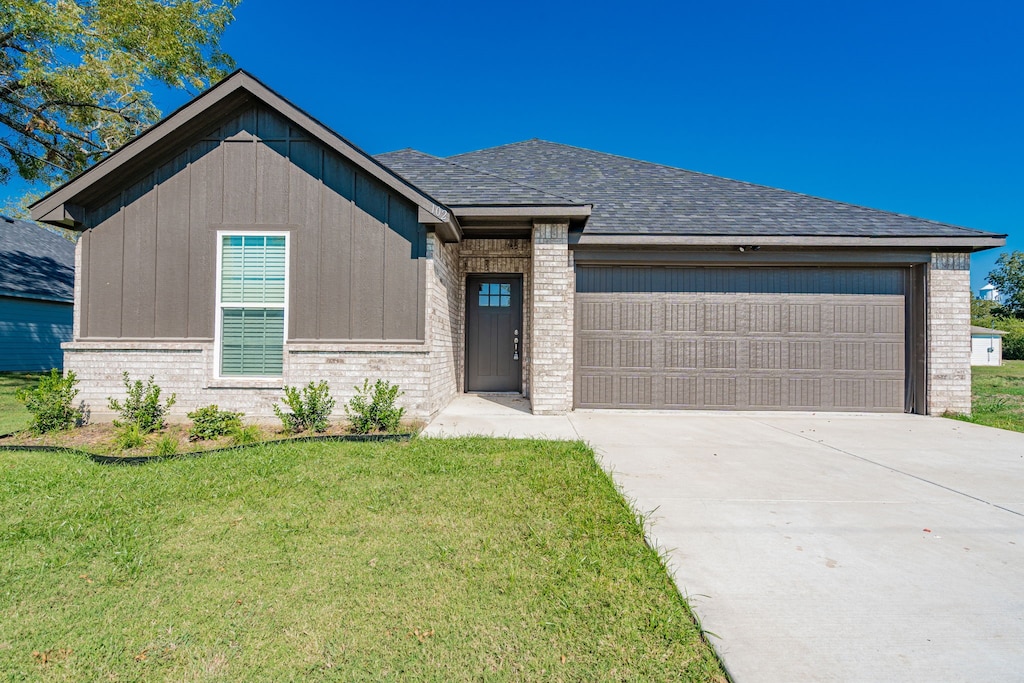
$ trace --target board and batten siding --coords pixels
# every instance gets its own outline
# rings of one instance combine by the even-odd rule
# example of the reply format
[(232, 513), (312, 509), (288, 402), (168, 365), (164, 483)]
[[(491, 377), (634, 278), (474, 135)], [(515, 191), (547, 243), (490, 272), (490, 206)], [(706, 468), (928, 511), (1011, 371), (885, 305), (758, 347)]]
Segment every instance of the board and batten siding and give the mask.
[(63, 355), (60, 344), (72, 339), (72, 304), (15, 297), (0, 296), (0, 371), (43, 371), (63, 367)]
[(215, 321), (217, 230), (289, 230), (291, 267), (288, 341), (415, 341), (424, 339), (426, 234), (413, 205), (263, 105), (248, 105), (122, 192), (90, 211), (82, 246), (80, 339), (212, 340)]

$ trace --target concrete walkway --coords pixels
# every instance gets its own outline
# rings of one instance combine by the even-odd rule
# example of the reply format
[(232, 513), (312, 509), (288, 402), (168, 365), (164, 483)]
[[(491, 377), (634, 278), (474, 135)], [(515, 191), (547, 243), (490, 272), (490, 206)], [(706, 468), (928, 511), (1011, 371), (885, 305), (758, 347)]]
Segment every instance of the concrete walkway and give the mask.
[(426, 429), (427, 434), (482, 434), (584, 439), (594, 447), (599, 459), (640, 512), (651, 512), (650, 541), (667, 551), (676, 584), (688, 598), (735, 681), (927, 681), (1024, 680), (1024, 435), (943, 419), (904, 415), (579, 411), (565, 417), (534, 417), (513, 400), (466, 396), (455, 401)]

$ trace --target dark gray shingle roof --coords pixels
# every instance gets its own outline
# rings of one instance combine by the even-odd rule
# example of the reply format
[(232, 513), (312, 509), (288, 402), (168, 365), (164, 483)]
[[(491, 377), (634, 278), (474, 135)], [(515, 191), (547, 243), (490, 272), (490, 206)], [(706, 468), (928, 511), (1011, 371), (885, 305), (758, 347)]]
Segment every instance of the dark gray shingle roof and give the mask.
[(73, 242), (54, 232), (31, 222), (0, 216), (0, 295), (63, 301), (73, 301), (75, 246)]
[(377, 155), (375, 159), (403, 177), (411, 183), (449, 207), (473, 205), (563, 205), (577, 203), (572, 199), (504, 178), (497, 174), (471, 168), (453, 161), (433, 156), (411, 149), (406, 149)]
[(642, 161), (535, 139), (452, 156), (452, 161), (551, 192), (575, 197), (594, 206), (585, 232), (600, 234), (803, 236), (939, 237), (977, 237), (991, 234), (965, 228)]

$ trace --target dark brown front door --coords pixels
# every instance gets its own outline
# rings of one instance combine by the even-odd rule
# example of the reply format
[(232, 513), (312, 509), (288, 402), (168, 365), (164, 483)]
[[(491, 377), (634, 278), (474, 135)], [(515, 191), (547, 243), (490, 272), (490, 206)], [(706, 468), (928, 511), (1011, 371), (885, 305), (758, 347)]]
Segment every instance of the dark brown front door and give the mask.
[(522, 277), (518, 275), (470, 275), (467, 280), (466, 390), (483, 392), (521, 391), (522, 346)]

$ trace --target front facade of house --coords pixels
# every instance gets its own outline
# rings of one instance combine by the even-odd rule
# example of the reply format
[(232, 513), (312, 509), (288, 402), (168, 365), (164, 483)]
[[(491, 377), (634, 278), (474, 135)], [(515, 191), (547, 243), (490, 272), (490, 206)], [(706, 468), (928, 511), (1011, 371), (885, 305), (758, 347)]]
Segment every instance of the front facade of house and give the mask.
[(371, 157), (240, 71), (33, 207), (34, 218), (83, 230), (76, 254), (74, 341), (65, 345), (65, 366), (75, 371), (94, 419), (103, 419), (108, 396), (121, 395), (121, 373), (154, 378), (165, 391), (178, 394), (177, 414), (211, 403), (268, 419), (285, 386), (326, 379), (341, 404), (366, 377), (399, 383), (409, 415), (429, 418), (461, 392), (514, 392), (528, 397), (535, 413), (560, 413), (578, 408), (866, 410), (929, 413), (970, 410), (969, 253), (1002, 244), (1002, 237), (539, 141), (530, 141), (443, 159), (408, 150)]

